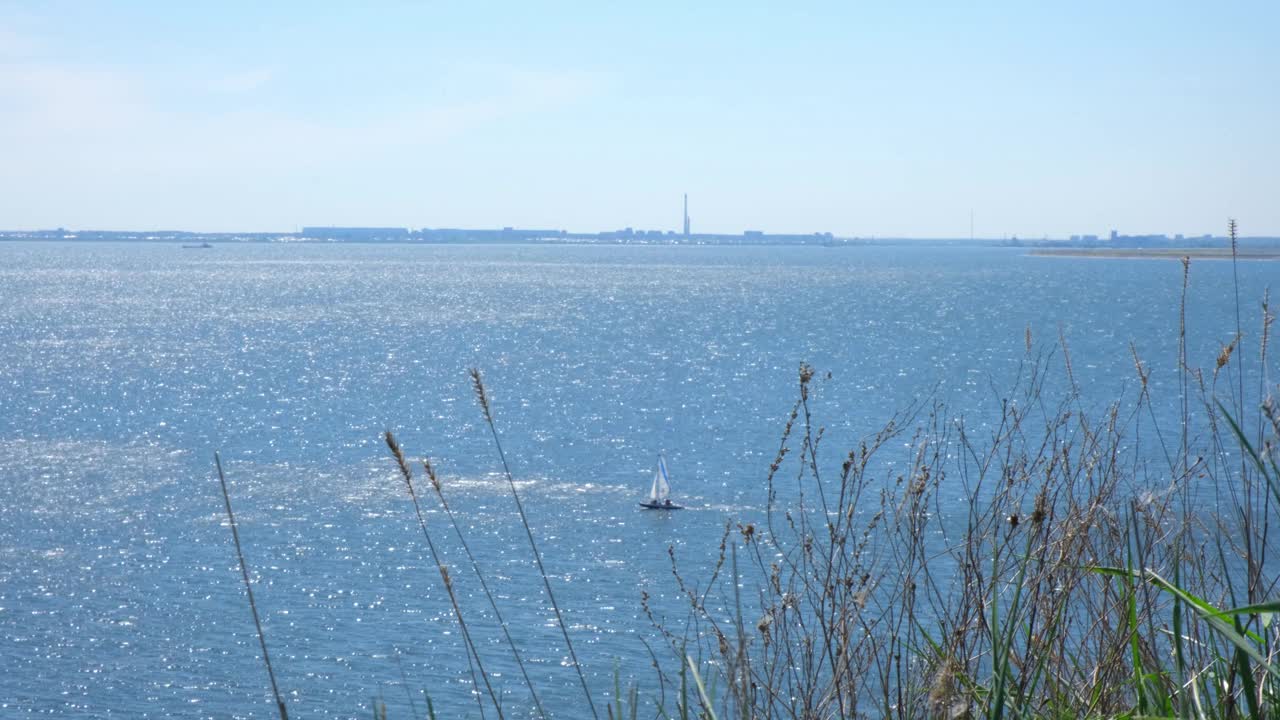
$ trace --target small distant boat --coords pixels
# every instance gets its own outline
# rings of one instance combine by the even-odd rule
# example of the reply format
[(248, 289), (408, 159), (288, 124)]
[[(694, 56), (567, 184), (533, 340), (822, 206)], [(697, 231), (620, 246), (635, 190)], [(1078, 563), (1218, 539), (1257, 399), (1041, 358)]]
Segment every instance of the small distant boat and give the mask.
[(660, 455), (647, 502), (641, 502), (640, 506), (645, 509), (656, 510), (676, 510), (683, 509), (682, 506), (673, 504), (669, 497), (670, 493), (670, 486), (664, 456)]
[(209, 249), (213, 247), (210, 243), (206, 242), (198, 244), (186, 244), (182, 245), (182, 248), (187, 249)]

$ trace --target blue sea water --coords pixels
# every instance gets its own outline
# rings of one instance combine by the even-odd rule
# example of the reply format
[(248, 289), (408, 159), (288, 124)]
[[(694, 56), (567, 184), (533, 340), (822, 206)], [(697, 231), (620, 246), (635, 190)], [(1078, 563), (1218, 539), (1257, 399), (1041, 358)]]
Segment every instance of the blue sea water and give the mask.
[[(616, 673), (646, 683), (652, 632), (639, 604), (643, 590), (657, 612), (679, 623), (685, 607), (671, 576), (669, 545), (693, 577), (713, 560), (725, 521), (759, 518), (767, 473), (805, 360), (826, 376), (814, 405), (833, 461), (900, 407), (930, 396), (977, 425), (989, 418), (1025, 363), (1028, 327), (1037, 348), (1067, 341), (1084, 404), (1099, 407), (1136, 389), (1130, 342), (1149, 366), (1157, 411), (1177, 417), (1177, 342), (1183, 268), (1175, 261), (1029, 257), (1020, 250), (922, 247), (816, 248), (220, 245), (208, 251), (153, 244), (0, 243), (0, 716), (266, 718), (274, 713), (214, 471), (213, 452), (221, 452), (272, 656), (293, 716), (314, 718), (361, 716), (378, 696), (397, 718), (425, 711), (424, 690), (448, 716), (478, 715), (454, 619), (381, 433), (393, 429), (411, 457), (431, 455), (548, 706), (560, 717), (582, 717), (582, 701), (466, 372), (483, 370), (504, 446), (584, 667), (602, 705)], [(1235, 298), (1229, 262), (1194, 261), (1186, 308), (1191, 363), (1208, 366), (1235, 331)], [(475, 624), (491, 676), (518, 714), (530, 708), (443, 515), (427, 495), (427, 518)], [(1277, 266), (1258, 262), (1239, 265), (1246, 361), (1256, 362), (1259, 301)], [(676, 495), (689, 509), (673, 514), (638, 512), (659, 451), (665, 451)]]

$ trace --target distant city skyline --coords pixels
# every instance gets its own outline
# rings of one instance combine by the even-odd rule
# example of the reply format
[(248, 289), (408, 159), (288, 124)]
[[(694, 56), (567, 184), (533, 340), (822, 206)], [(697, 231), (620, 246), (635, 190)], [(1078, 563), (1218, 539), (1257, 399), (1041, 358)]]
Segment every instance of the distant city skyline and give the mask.
[[(765, 245), (813, 245), (836, 246), (879, 244), (931, 244), (934, 240), (947, 244), (975, 246), (999, 245), (1037, 247), (1061, 246), (1083, 248), (1224, 248), (1231, 244), (1227, 234), (1196, 234), (1123, 233), (1113, 229), (1106, 235), (1089, 234), (1065, 236), (1020, 237), (1016, 236), (984, 237), (917, 238), (897, 236), (842, 236), (827, 232), (767, 233), (753, 229), (735, 233), (691, 232), (686, 209), (683, 231), (626, 227), (595, 231), (581, 229), (501, 227), (475, 228), (369, 226), (303, 226), (292, 232), (242, 230), (237, 232), (200, 232), (174, 228), (143, 230), (112, 230), (61, 227), (27, 231), (0, 229), (0, 241), (114, 241), (169, 242), (195, 240), (226, 242), (321, 242), (442, 244), (528, 243), (621, 245), (630, 244)], [(1280, 247), (1280, 236), (1238, 235), (1241, 247)]]
[(1280, 236), (1280, 82), (1280, 55), (1274, 48), (1280, 3), (1252, 1), (1211, 6), (1189, 2), (958, 5), (936, 2), (864, 7), (835, 2), (789, 7), (734, 4), (610, 6), (589, 3), (344, 7), (295, 2), (207, 6), (167, 3), (0, 2), (0, 229), (295, 231), (301, 222), (334, 226), (636, 228), (702, 232), (831, 233), (840, 237), (1033, 238), (1125, 232), (1219, 236), (1232, 216), (1246, 235)]
[[(62, 233), (69, 236), (79, 233), (169, 234), (269, 236), (317, 236), (317, 231), (341, 231), (345, 234), (379, 235), (384, 239), (428, 233), (462, 236), (471, 233), (478, 237), (503, 232), (517, 238), (585, 237), (610, 238), (630, 237), (656, 239), (688, 238), (735, 238), (758, 239), (764, 236), (816, 239), (867, 240), (883, 239), (900, 240), (963, 240), (965, 236), (850, 235), (843, 235), (822, 230), (770, 232), (755, 230), (693, 232), (689, 210), (688, 193), (682, 195), (682, 217), (680, 230), (626, 226), (591, 229), (552, 225), (542, 228), (529, 228), (507, 225), (472, 226), (426, 225), (296, 225), (290, 230), (250, 229), (204, 231), (177, 227), (135, 228), (69, 227), (62, 225), (38, 228), (0, 228), (0, 239), (12, 239), (25, 233), (45, 237)], [(1221, 233), (1127, 233), (1113, 228), (1107, 233), (1078, 233), (1059, 235), (1023, 236), (1023, 240), (1053, 240), (1087, 244), (1122, 239), (1133, 241), (1205, 241), (1227, 237)], [(984, 243), (996, 240), (1020, 240), (1018, 234), (983, 236), (974, 234), (971, 213), (968, 240)], [(1278, 239), (1276, 234), (1251, 233), (1240, 237)]]

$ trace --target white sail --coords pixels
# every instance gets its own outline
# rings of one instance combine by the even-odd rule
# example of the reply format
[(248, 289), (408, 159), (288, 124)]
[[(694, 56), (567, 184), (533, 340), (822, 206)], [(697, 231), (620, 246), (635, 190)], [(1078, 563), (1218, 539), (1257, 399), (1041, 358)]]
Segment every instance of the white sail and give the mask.
[(657, 510), (680, 510), (681, 506), (672, 503), (669, 497), (671, 489), (664, 456), (660, 454), (648, 497), (645, 502), (639, 503), (645, 508)]
[(664, 458), (660, 455), (658, 460), (658, 464), (651, 489), (650, 497), (650, 501), (656, 503), (662, 502), (666, 500), (670, 493), (670, 487)]

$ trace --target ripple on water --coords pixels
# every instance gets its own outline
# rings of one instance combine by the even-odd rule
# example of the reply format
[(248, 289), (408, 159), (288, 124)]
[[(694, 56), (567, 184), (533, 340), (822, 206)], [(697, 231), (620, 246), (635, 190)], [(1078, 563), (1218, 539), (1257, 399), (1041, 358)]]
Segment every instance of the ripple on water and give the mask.
[[(1028, 327), (1038, 343), (1068, 337), (1080, 386), (1106, 401), (1130, 382), (1129, 339), (1152, 366), (1151, 393), (1162, 398), (1174, 387), (1180, 268), (1095, 262), (1079, 273), (1070, 259), (1029, 259), (1012, 252), (905, 248), (280, 247), (223, 245), (201, 256), (162, 246), (5, 243), (0, 273), (0, 308), (0, 639), (5, 658), (0, 703), (64, 716), (269, 717), (270, 705), (211, 457), (221, 451), (266, 633), (294, 715), (349, 718), (380, 693), (397, 716), (409, 714), (405, 691), (429, 690), (437, 709), (468, 713), (473, 686), (438, 571), (380, 433), (393, 429), (411, 458), (430, 455), (460, 525), (549, 704), (579, 703), (565, 648), (465, 368), (483, 369), (507, 460), (591, 683), (609, 693), (616, 662), (645, 688), (650, 659), (640, 638), (656, 641), (638, 603), (643, 590), (656, 613), (683, 619), (687, 601), (672, 584), (669, 548), (692, 579), (716, 560), (726, 519), (760, 522), (767, 472), (794, 397), (797, 365), (805, 360), (834, 378), (819, 381), (813, 408), (824, 427), (823, 460), (833, 465), (894, 410), (935, 390), (981, 426), (993, 387), (1004, 387), (1024, 359)], [(415, 465), (427, 528), (511, 707), (527, 706), (486, 599), (446, 516)], [(1227, 267), (1193, 269), (1189, 355), (1211, 362), (1218, 349)], [(659, 451), (665, 451), (682, 514), (638, 513)], [(1268, 276), (1257, 266), (1241, 266), (1242, 298), (1259, 298)]]

